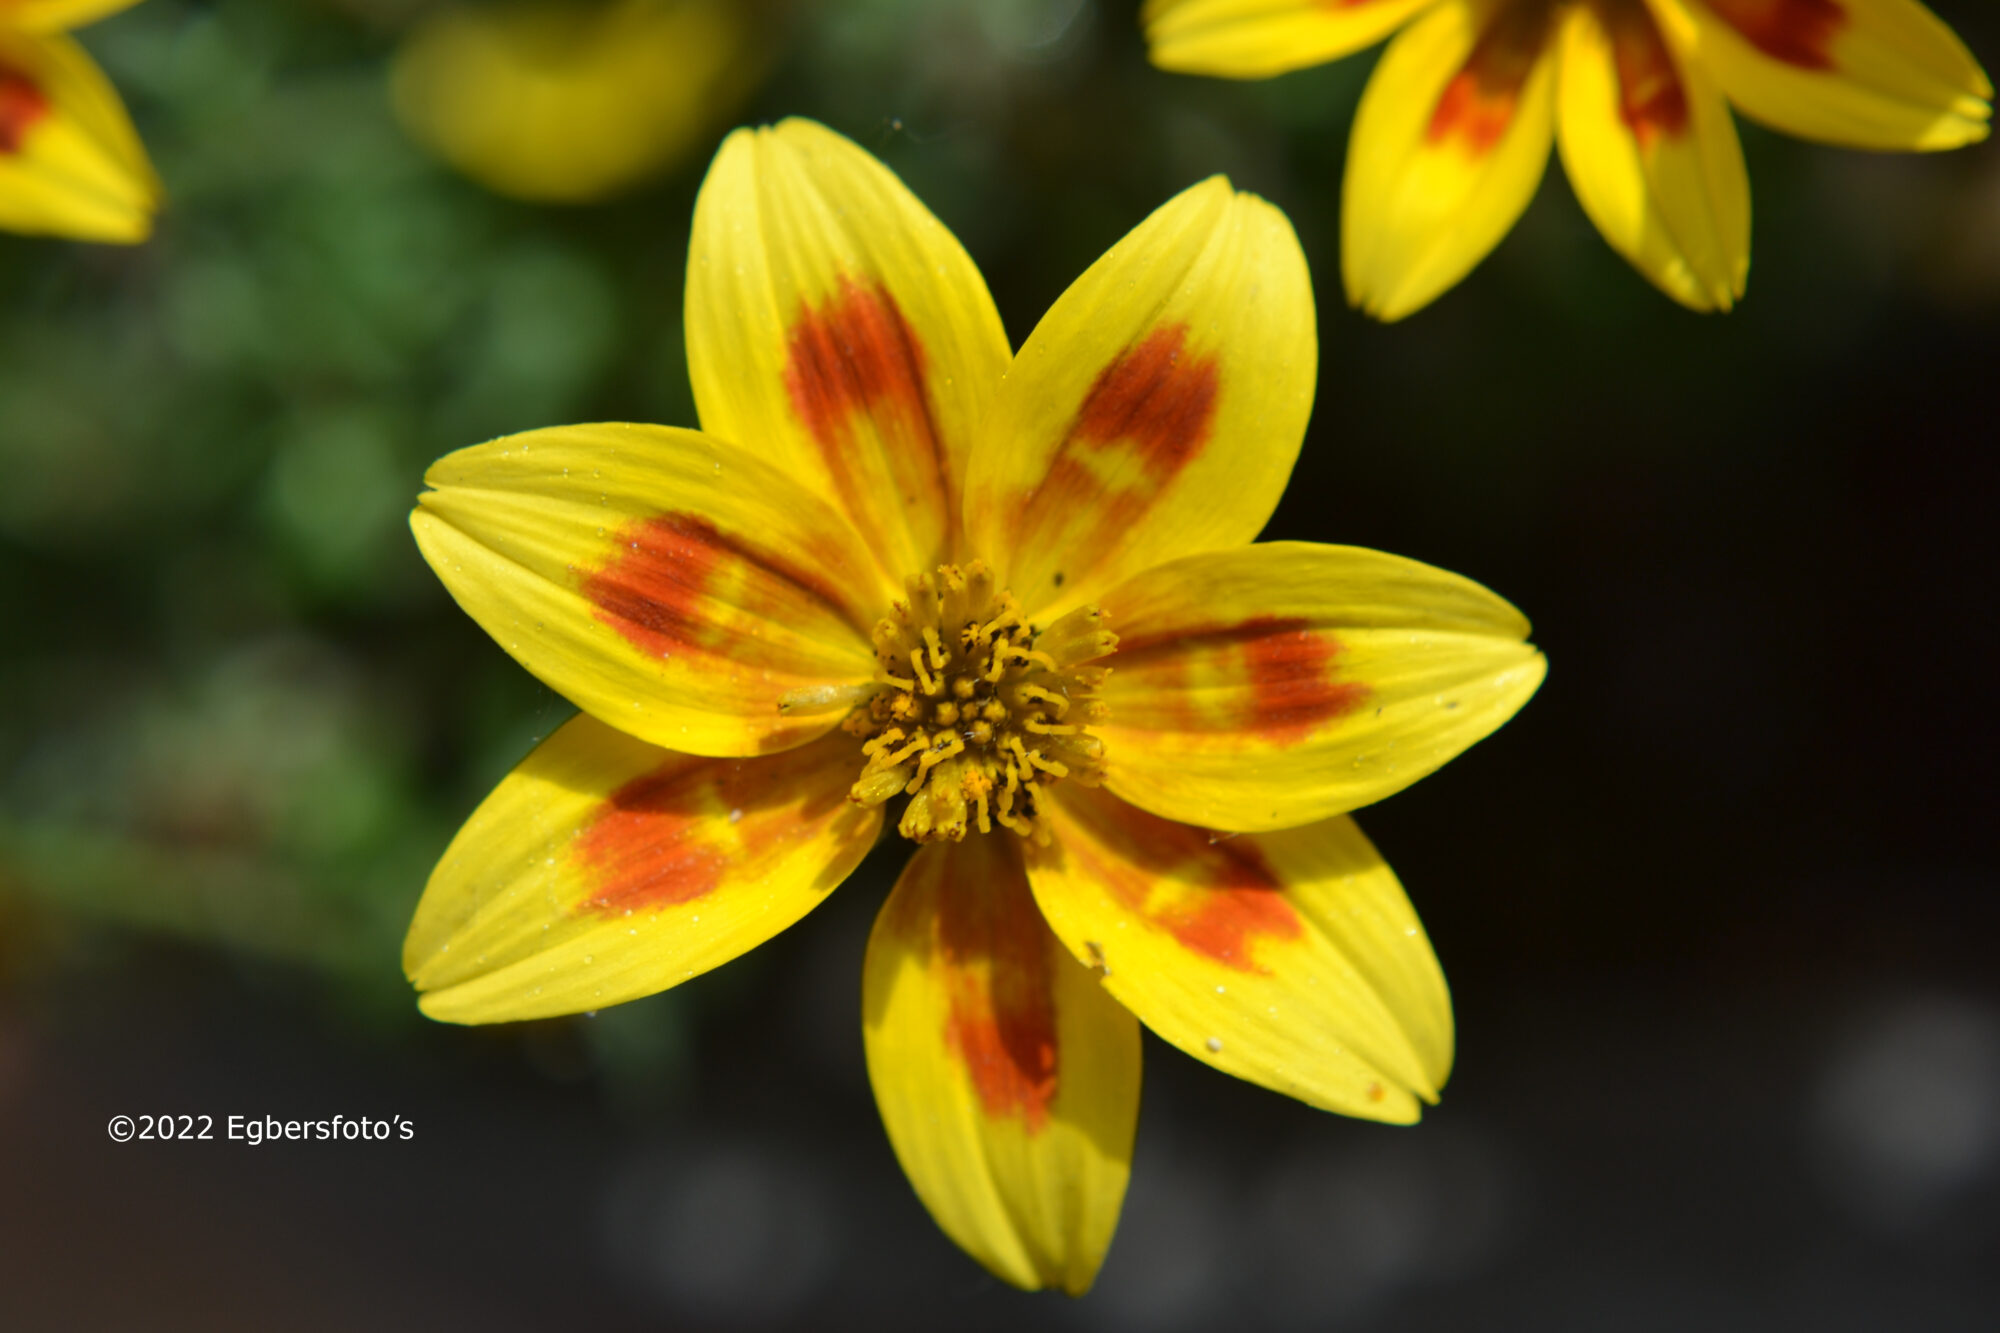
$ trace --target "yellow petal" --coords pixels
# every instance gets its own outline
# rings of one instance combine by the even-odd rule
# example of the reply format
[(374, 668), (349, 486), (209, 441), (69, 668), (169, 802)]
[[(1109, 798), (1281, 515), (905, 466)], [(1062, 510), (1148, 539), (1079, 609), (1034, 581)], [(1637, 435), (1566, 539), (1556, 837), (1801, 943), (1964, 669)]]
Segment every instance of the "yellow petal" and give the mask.
[(844, 511), (894, 580), (927, 571), (952, 553), (965, 454), (1009, 361), (1007, 339), (982, 278), (958, 242), (888, 169), (851, 142), (814, 122), (793, 119), (771, 128), (737, 131), (722, 145), (697, 200), (688, 270), (687, 341), (694, 392), (704, 430), (744, 445)]
[(1207, 1064), (1321, 1108), (1375, 1120), (1404, 1123), (1418, 1119), (1421, 1101), (1435, 1101), (1452, 1063), (1453, 1029), (1448, 992), (1422, 927), (1393, 873), (1346, 816), (1280, 832), (1223, 837), (1147, 814), (1104, 792), (1065, 784), (1051, 803), (1053, 844), (1028, 852), (1029, 879), (1048, 923), (1076, 958), (1101, 971), (1104, 987), (1159, 1036)]
[(1141, 1084), (1138, 1025), (1059, 944), (1036, 910), (1011, 837), (999, 835), (924, 846), (915, 854), (879, 916), (868, 945), (864, 976), (864, 1032), (869, 1073), (891, 1142), (919, 1197), (945, 1232), (997, 1276), (1021, 1288), (1059, 1287), (1078, 1295), (1091, 1286), (1115, 1228), (1129, 1172)]
[(867, 632), (892, 597), (845, 521), (795, 483), (736, 447), (687, 430), (635, 425), (591, 425), (528, 432), (453, 453), (433, 466), (411, 523), (421, 550), (461, 606), (522, 665), (587, 711), (639, 738), (696, 754), (749, 755), (801, 743), (840, 721), (839, 689), (872, 679), (876, 668)]
[(1163, 70), (1241, 78), (1260, 78), (1327, 62), (1373, 45), (1436, 0), (1149, 0), (1141, 14), (1153, 62)]
[(1916, 0), (1653, 0), (1663, 20), (1684, 27), (1696, 45), (1696, 58), (1710, 68), (1728, 99), (1748, 115), (1790, 134), (1858, 148), (1931, 150), (1953, 148), (1987, 137), (1992, 84), (1954, 32)]
[(860, 862), (880, 830), (881, 814), (846, 799), (859, 762), (854, 740), (840, 733), (778, 755), (746, 759), (706, 759), (657, 749), (581, 714), (552, 735), (502, 782), (465, 823), (431, 876), (405, 943), (404, 966), (431, 1018), (464, 1023), (507, 1021), (591, 1010), (652, 994), (727, 962), (782, 931), (820, 903)]
[(1316, 330), (1309, 275), (1292, 227), (1278, 209), (1216, 177), (1187, 190), (1158, 210), (1080, 277), (1043, 319), (1017, 357), (971, 460), (965, 512), (973, 549), (990, 561), (1030, 615), (1051, 618), (1089, 601), (1123, 578), (1170, 557), (1249, 542), (1267, 521), (1291, 472), (1311, 408), (1317, 367)]
[(1563, 160), (1577, 196), (1608, 242), (1672, 298), (1696, 310), (1728, 310), (1742, 294), (1749, 267), (1750, 221), (1749, 185), (1737, 136), (1726, 104), (1706, 71), (1677, 50), (1639, 0), (1572, 7), (1563, 26), (1558, 93), (1558, 133)]
[(0, 26), (0, 229), (105, 242), (133, 243), (145, 239), (160, 201), (160, 186), (116, 91), (79, 45), (62, 35), (34, 36)]
[(32, 32), (45, 33), (68, 30), (83, 26), (133, 6), (139, 0), (0, 0), (0, 24)]
[(1381, 320), (1397, 320), (1426, 305), (1463, 278), (1503, 238), (1532, 198), (1545, 169), (1552, 139), (1553, 89), (1549, 7), (1540, 3), (1505, 3), (1501, 0), (1446, 0), (1390, 44), (1364, 92), (1353, 129), (1343, 192), (1343, 270), (1349, 302)]
[(1091, 727), (1103, 743), (1108, 788), (1158, 815), (1218, 829), (1261, 830), (1296, 826), (1376, 801), (1416, 781), (1501, 725), (1530, 697), (1546, 673), (1545, 659), (1526, 641), (1528, 623), (1513, 607), (1473, 582), (1418, 562), (1357, 548), (1286, 542), (1190, 558), (1152, 569), (1106, 596), (1102, 606), (1121, 640), (1101, 695), (1110, 718)]

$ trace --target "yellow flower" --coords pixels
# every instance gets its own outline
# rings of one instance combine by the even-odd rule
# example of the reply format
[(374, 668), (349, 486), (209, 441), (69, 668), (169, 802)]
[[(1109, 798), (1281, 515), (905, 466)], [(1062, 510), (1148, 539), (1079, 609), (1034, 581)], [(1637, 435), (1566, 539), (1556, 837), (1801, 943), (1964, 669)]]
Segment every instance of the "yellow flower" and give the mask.
[(633, 188), (680, 162), (753, 86), (762, 68), (748, 17), (734, 0), (517, 0), (504, 4), (441, 9), (413, 31), (396, 58), (392, 83), (394, 106), (410, 133), (459, 170), (500, 194), (542, 202), (590, 202)]
[(133, 243), (146, 239), (161, 198), (159, 182), (119, 98), (99, 68), (65, 31), (131, 6), (137, 0), (0, 0), (0, 229), (105, 242)]
[(1155, 64), (1170, 70), (1244, 78), (1264, 77), (1346, 56), (1400, 29), (1369, 82), (1354, 124), (1343, 190), (1343, 271), (1350, 302), (1382, 320), (1397, 320), (1426, 305), (1463, 278), (1504, 236), (1535, 194), (1554, 140), (1576, 195), (1607, 242), (1668, 295), (1695, 310), (1728, 310), (1745, 291), (1750, 249), (1750, 188), (1729, 106), (1784, 132), (1838, 145), (1877, 150), (1954, 148), (1987, 137), (1992, 85), (1957, 36), (1916, 0), (1148, 0), (1143, 16)]
[(1126, 1183), (1139, 1094), (1139, 1020), (1199, 1060), (1321, 1107), (1377, 1120), (1411, 1122), (1447, 1076), (1453, 1045), (1449, 998), (1429, 945), (1394, 876), (1343, 812), (1403, 788), (1503, 723), (1539, 685), (1545, 665), (1514, 608), (1457, 575), (1370, 550), (1290, 542), (1250, 545), (1283, 491), (1309, 416), (1318, 358), (1309, 276), (1290, 224), (1270, 205), (1213, 178), (1172, 199), (1072, 285), (1015, 356), (972, 260), (892, 173), (843, 137), (799, 120), (726, 140), (698, 197), (688, 273), (687, 340), (702, 432), (627, 424), (534, 430), (440, 460), (411, 522), (422, 551), (461, 605), (521, 663), (584, 709), (501, 783), (450, 845), (418, 906), (403, 961), (433, 1018), (480, 1023), (586, 1011), (659, 991), (738, 956), (802, 917), (857, 866), (900, 799), (899, 830), (920, 845), (880, 914), (867, 951), (862, 1008), (869, 1070), (892, 1144), (924, 1202), (955, 1241), (1009, 1283), (1087, 1289), (1110, 1241)]

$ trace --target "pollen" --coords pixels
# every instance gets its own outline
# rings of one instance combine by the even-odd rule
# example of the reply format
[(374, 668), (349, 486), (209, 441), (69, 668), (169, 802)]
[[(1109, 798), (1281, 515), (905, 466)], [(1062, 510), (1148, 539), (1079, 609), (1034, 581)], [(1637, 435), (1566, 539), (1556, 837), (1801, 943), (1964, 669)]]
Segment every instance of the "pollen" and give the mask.
[(1027, 622), (1011, 592), (995, 589), (992, 573), (981, 560), (946, 566), (907, 581), (907, 594), (873, 630), (880, 671), (872, 697), (852, 711), (842, 726), (863, 740), (864, 767), (849, 796), (860, 805), (878, 805), (905, 794), (909, 798), (898, 831), (914, 841), (961, 840), (970, 832), (990, 833), (996, 825), (1043, 844), (1049, 840), (1040, 809), (1048, 787), (1066, 779), (1097, 786), (1103, 775), (1103, 743), (1087, 729), (1107, 715), (1097, 693), (1110, 668), (1090, 664), (1114, 651), (1117, 641), (1097, 607), (1080, 608), (1039, 629)]

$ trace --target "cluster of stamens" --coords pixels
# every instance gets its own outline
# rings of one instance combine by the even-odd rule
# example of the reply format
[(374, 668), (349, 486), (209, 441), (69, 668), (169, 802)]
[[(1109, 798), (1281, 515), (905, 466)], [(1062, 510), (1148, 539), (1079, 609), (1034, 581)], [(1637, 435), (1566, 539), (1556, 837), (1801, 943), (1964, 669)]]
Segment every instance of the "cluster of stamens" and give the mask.
[(1064, 778), (1095, 786), (1102, 778), (1103, 744), (1084, 729), (1107, 714), (1095, 695), (1109, 668), (1084, 665), (1111, 652), (1118, 642), (1095, 607), (1076, 610), (1039, 630), (1027, 624), (1012, 593), (995, 590), (991, 572), (981, 561), (947, 566), (908, 581), (908, 593), (875, 628), (873, 638), (881, 668), (875, 694), (846, 718), (843, 728), (862, 739), (866, 765), (850, 792), (854, 802), (875, 806), (904, 793), (911, 798), (898, 826), (901, 834), (916, 841), (961, 840), (972, 828), (989, 833), (996, 824), (1042, 843), (1048, 839), (1039, 817), (1044, 788)]

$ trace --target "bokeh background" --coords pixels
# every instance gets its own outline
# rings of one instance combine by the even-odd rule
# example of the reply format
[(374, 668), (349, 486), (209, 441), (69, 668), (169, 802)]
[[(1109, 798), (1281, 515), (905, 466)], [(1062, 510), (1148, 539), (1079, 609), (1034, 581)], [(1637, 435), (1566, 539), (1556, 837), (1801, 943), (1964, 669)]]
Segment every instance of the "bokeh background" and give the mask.
[[(2000, 351), (2000, 150), (1873, 158), (1743, 130), (1758, 211), (1750, 296), (1734, 316), (1697, 318), (1660, 297), (1597, 240), (1556, 169), (1515, 233), (1465, 286), (1404, 325), (1380, 328), (1346, 312), (1338, 290), (1338, 189), (1349, 118), (1373, 56), (1256, 85), (1167, 77), (1145, 65), (1132, 0), (857, 0), (722, 6), (747, 36), (675, 77), (703, 96), (659, 101), (640, 174), (571, 207), (507, 199), (419, 148), (392, 109), (394, 53), (442, 7), (422, 0), (151, 0), (83, 34), (126, 96), (172, 194), (155, 240), (131, 251), (0, 236), (0, 1266), (8, 1328), (821, 1328), (839, 1317), (883, 1328), (1989, 1329), (2000, 1316), (2000, 916), (1995, 879), (1996, 351)], [(1090, 1297), (1022, 1296), (988, 1278), (935, 1231), (894, 1164), (867, 1091), (856, 1012), (863, 939), (902, 855), (889, 846), (797, 930), (678, 991), (588, 1018), (470, 1031), (423, 1021), (399, 972), (399, 941), (433, 859), (488, 787), (569, 713), (459, 614), (417, 556), (403, 518), (433, 457), (498, 433), (586, 419), (694, 423), (680, 324), (687, 225), (700, 170), (730, 124), (812, 114), (878, 152), (961, 237), (986, 274), (1016, 344), (1072, 277), (1173, 191), (1218, 170), (1290, 212), (1318, 278), (1323, 366), (1311, 435), (1271, 535), (1375, 545), (1471, 574), (1527, 609), (1554, 664), (1543, 693), (1496, 738), (1362, 817), (1415, 898), (1455, 991), (1461, 1056), (1443, 1102), (1416, 1130), (1344, 1122), (1215, 1074), (1150, 1039), (1137, 1160), (1121, 1233)], [(406, 1115), (409, 1143), (111, 1143), (111, 1114)], [(1972, 0), (1934, 3), (1991, 67), (2000, 61), (2000, 11)]]

